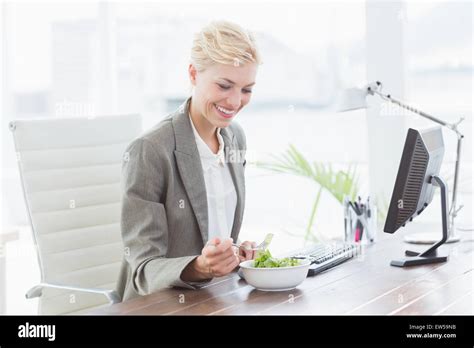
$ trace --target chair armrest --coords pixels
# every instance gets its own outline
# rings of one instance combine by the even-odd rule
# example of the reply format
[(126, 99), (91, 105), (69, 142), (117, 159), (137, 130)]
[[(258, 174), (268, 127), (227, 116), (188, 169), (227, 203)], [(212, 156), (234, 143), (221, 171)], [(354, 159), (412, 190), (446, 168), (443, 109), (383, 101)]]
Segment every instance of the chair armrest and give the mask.
[(72, 286), (53, 284), (45, 283), (41, 283), (35, 286), (28, 291), (24, 296), (28, 299), (39, 297), (42, 295), (43, 288), (51, 288), (67, 290), (82, 292), (100, 294), (104, 295), (108, 300), (110, 304), (118, 303), (122, 301), (121, 300), (116, 291), (112, 290), (108, 290), (96, 288), (85, 288)]

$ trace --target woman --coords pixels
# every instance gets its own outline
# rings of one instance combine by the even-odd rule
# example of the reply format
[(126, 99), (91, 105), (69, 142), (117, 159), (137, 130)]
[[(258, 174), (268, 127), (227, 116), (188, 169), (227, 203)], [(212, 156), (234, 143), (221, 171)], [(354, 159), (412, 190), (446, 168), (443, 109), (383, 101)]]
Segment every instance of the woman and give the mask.
[(242, 155), (246, 148), (245, 136), (240, 126), (233, 121), (240, 110), (249, 103), (260, 59), (252, 35), (235, 24), (227, 22), (215, 22), (202, 29), (194, 38), (189, 69), (189, 78), (192, 85), (192, 94), (177, 111), (167, 117), (155, 127), (132, 142), (126, 150), (123, 166), (123, 191), (121, 224), (125, 255), (118, 284), (118, 291), (124, 300), (154, 292), (160, 288), (176, 286), (195, 289), (217, 276), (223, 276), (233, 271), (241, 261), (252, 259), (254, 254), (249, 247), (256, 244), (249, 241), (241, 243), (245, 246), (237, 249), (231, 245), (238, 238), (243, 216), (245, 195), (244, 174), (245, 162)]

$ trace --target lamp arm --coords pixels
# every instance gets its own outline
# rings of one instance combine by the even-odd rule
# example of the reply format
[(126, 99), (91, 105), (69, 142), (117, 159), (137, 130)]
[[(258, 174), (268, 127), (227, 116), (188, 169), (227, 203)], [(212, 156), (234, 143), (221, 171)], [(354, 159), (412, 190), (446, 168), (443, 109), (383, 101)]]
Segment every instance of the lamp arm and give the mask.
[(461, 152), (462, 140), (464, 136), (459, 132), (457, 132), (458, 137), (457, 144), (456, 160), (455, 165), (455, 170), (453, 186), (453, 193), (451, 207), (449, 213), (449, 214), (451, 218), (450, 224), (450, 228), (452, 228), (454, 224), (454, 220), (457, 215), (458, 211), (463, 207), (462, 205), (458, 208), (456, 207), (457, 197), (457, 188), (458, 184), (459, 172)]
[(451, 206), (449, 211), (450, 221), (450, 232), (453, 233), (452, 229), (454, 226), (454, 220), (458, 212), (463, 206), (456, 208), (457, 198), (457, 193), (459, 174), (462, 140), (465, 136), (458, 130), (458, 126), (464, 119), (462, 116), (458, 122), (452, 124), (439, 119), (413, 107), (405, 104), (389, 95), (389, 94), (386, 95), (381, 92), (382, 83), (377, 82), (368, 86), (368, 92), (373, 95), (376, 94), (384, 100), (388, 101), (397, 105), (404, 109), (408, 110), (443, 126), (450, 129), (456, 133), (458, 139), (457, 142), (457, 148), (456, 157), (452, 199)]
[(377, 90), (372, 90), (373, 93), (379, 95), (383, 99), (391, 102), (403, 108), (421, 116), (439, 124), (450, 129), (454, 131), (459, 135), (463, 136), (456, 127), (465, 119), (461, 118), (457, 123), (452, 124), (444, 121), (424, 112), (413, 107), (405, 104), (398, 100), (392, 97), (388, 94), (386, 95)]

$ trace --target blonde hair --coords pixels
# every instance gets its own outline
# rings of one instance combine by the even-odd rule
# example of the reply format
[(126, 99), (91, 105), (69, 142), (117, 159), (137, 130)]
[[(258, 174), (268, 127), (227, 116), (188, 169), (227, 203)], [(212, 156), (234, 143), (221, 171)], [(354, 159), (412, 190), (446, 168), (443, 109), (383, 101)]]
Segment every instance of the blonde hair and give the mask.
[(254, 63), (261, 64), (261, 60), (253, 34), (234, 23), (226, 21), (214, 21), (203, 28), (200, 32), (195, 35), (191, 52), (191, 62), (199, 72), (216, 63), (238, 66), (247, 63)]

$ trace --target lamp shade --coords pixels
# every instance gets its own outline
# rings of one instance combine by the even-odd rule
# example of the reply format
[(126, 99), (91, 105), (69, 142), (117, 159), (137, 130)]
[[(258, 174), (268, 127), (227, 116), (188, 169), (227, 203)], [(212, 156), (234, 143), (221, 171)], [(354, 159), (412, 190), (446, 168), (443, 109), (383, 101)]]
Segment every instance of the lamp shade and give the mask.
[(368, 94), (367, 88), (349, 88), (341, 91), (338, 97), (337, 106), (337, 111), (341, 112), (359, 109), (365, 108), (367, 107), (366, 98)]

